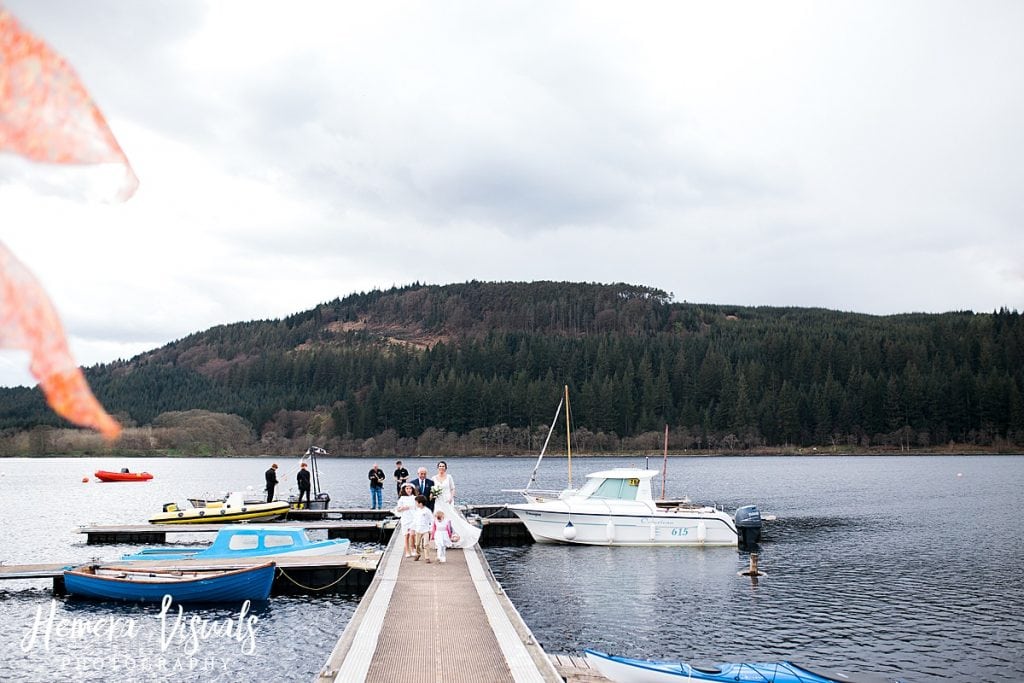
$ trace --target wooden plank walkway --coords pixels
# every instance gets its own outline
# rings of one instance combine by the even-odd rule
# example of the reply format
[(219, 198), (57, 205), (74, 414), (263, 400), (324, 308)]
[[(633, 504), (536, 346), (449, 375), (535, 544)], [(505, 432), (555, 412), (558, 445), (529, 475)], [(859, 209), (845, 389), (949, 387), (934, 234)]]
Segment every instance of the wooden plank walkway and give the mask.
[(606, 683), (610, 680), (601, 675), (597, 670), (591, 668), (587, 660), (583, 656), (560, 655), (549, 655), (559, 674), (567, 683)]
[(366, 681), (384, 683), (404, 679), (450, 683), (487, 681), (491, 683), (555, 683), (563, 680), (493, 576), (478, 546), (468, 550), (450, 549), (447, 564), (430, 563), (403, 557), (400, 534), (394, 534), (371, 585), (316, 680), (321, 683), (337, 681)]
[[(94, 525), (82, 526), (77, 529), (78, 533), (86, 534), (88, 545), (111, 543), (165, 543), (167, 534), (214, 533), (228, 526), (224, 524), (185, 524), (173, 525), (151, 524), (139, 524), (135, 525)], [(374, 521), (332, 520), (324, 521), (272, 522), (252, 523), (253, 526), (267, 525), (302, 528), (308, 530), (327, 530), (329, 538), (344, 537), (354, 541), (380, 542), (383, 534), (390, 533), (397, 521), (393, 520)]]

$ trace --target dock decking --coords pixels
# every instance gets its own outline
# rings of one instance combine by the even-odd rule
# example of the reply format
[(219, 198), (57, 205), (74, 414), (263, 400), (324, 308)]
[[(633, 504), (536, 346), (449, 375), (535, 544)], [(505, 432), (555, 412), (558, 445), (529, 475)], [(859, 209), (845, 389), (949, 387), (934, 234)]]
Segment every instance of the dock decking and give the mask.
[(392, 538), (370, 587), (318, 676), (318, 683), (338, 681), (389, 682), (406, 678), (452, 683), (486, 681), (496, 683), (559, 682), (563, 680), (489, 570), (480, 548), (449, 550), (446, 564), (430, 563), (403, 557), (399, 534)]

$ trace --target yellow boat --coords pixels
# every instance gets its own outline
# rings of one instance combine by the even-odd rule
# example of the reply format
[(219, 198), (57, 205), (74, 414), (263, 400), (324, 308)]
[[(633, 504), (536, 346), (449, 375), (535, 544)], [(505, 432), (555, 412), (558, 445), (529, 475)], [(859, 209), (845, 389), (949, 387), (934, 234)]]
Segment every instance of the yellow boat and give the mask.
[(242, 492), (231, 493), (225, 501), (208, 501), (205, 506), (181, 509), (174, 503), (164, 504), (162, 512), (157, 514), (148, 521), (153, 524), (179, 524), (224, 523), (259, 520), (272, 520), (286, 515), (290, 504), (286, 501), (276, 501), (268, 503), (247, 503)]

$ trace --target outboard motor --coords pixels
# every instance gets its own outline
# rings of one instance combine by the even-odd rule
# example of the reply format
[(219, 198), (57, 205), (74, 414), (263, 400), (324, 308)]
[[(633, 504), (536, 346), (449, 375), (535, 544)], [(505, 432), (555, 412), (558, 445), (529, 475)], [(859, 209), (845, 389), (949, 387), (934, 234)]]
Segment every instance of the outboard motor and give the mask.
[(749, 505), (738, 508), (734, 517), (738, 536), (738, 545), (741, 550), (748, 551), (753, 551), (757, 549), (761, 538), (762, 524), (760, 513), (757, 507), (753, 505)]

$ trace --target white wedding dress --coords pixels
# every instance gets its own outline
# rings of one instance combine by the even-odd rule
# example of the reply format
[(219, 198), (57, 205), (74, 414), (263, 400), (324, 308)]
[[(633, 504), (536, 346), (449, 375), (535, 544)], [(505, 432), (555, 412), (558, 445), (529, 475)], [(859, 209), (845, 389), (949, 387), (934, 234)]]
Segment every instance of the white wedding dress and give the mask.
[(453, 493), (454, 483), (450, 473), (442, 480), (435, 476), (434, 481), (435, 486), (441, 488), (441, 493), (436, 499), (434, 509), (444, 511), (445, 519), (451, 521), (454, 533), (459, 536), (459, 542), (453, 542), (452, 546), (460, 548), (470, 548), (478, 542), (481, 530), (468, 522), (454, 506), (454, 498)]

